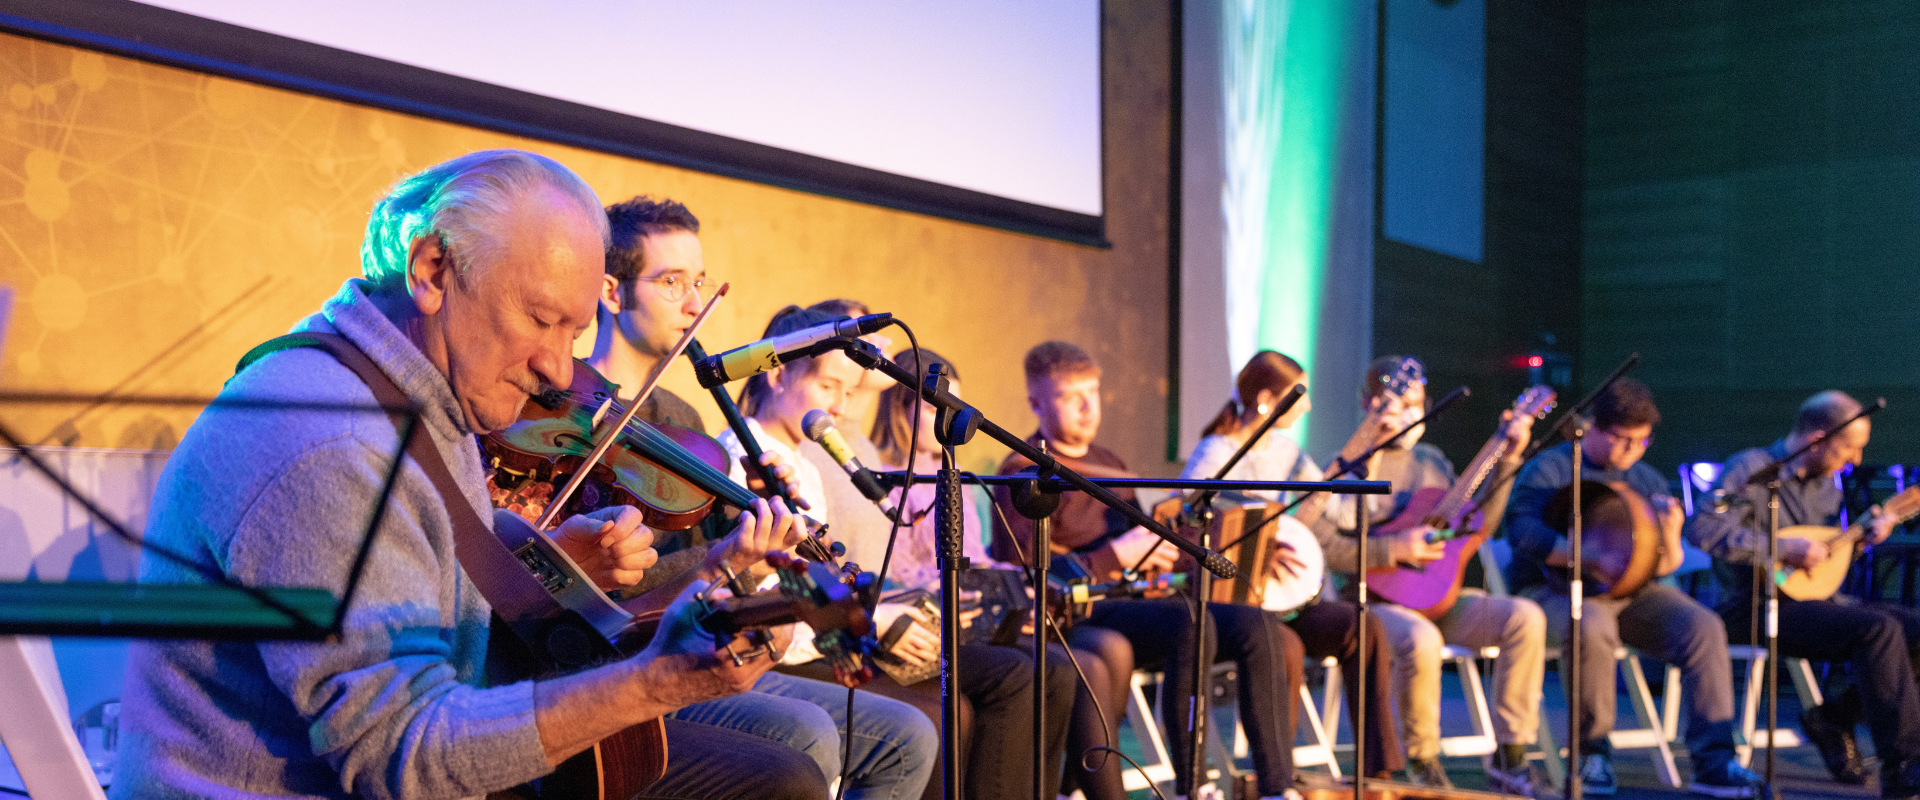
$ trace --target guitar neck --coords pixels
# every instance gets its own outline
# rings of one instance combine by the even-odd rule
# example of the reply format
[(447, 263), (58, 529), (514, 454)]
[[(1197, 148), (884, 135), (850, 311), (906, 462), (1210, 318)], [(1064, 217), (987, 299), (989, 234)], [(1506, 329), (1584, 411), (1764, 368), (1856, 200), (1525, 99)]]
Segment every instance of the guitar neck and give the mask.
[(1447, 528), (1458, 529), (1464, 521), (1470, 499), (1484, 482), (1507, 449), (1507, 439), (1503, 432), (1497, 431), (1483, 446), (1439, 503), (1434, 514), (1448, 523)]
[[(1880, 517), (1891, 517), (1893, 525), (1898, 525), (1920, 515), (1920, 485), (1916, 485), (1887, 500), (1881, 507)], [(1846, 541), (1856, 541), (1865, 537), (1872, 518), (1853, 524), (1833, 537), (1828, 544)]]

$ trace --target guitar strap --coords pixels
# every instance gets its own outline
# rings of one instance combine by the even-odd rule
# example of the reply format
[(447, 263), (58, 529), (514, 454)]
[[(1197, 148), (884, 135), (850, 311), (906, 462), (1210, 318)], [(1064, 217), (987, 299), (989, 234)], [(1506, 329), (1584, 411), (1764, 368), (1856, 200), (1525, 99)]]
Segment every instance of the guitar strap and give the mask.
[[(574, 612), (563, 607), (549, 595), (476, 512), (459, 487), (432, 437), (416, 427), (405, 451), (416, 461), (440, 495), (450, 519), (457, 557), (467, 575), (494, 610), (497, 618), (530, 653), (548, 653), (545, 644), (553, 640), (557, 624), (577, 631), (577, 626), (591, 627)], [(411, 407), (415, 404), (362, 350), (341, 335), (319, 332), (305, 332), (280, 336), (258, 345), (242, 357), (235, 370), (236, 375), (265, 356), (287, 349), (309, 347), (325, 351), (363, 380), (379, 403), (389, 407)], [(596, 634), (586, 640), (606, 641)], [(570, 642), (579, 642), (578, 636), (566, 636)]]

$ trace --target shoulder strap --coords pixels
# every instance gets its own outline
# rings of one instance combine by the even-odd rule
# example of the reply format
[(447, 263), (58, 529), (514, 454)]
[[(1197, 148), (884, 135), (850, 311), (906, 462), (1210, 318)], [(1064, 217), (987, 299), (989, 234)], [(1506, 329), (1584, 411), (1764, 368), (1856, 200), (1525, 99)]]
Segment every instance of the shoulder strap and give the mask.
[[(450, 518), (458, 560), (482, 595), (516, 634), (537, 653), (543, 650), (534, 639), (550, 620), (568, 613), (535, 581), (529, 579), (527, 570), (478, 515), (452, 475), (437, 445), (417, 428), (407, 444), (407, 452), (422, 469), (439, 494)], [(333, 333), (305, 332), (276, 337), (250, 350), (236, 366), (236, 375), (262, 358), (283, 350), (309, 346), (326, 352), (358, 376), (383, 406), (410, 406), (415, 405), (386, 373), (350, 340)]]

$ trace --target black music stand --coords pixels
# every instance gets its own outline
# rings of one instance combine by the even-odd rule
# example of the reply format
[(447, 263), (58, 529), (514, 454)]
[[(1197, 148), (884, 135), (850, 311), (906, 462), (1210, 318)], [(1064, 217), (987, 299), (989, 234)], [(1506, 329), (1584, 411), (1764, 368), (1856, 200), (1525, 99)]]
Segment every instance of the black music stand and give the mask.
[(0, 424), (0, 441), (122, 541), (196, 572), (208, 582), (202, 586), (98, 582), (49, 583), (33, 582), (0, 582), (0, 635), (37, 635), (232, 640), (324, 641), (338, 635), (358, 586), (402, 466), (407, 447), (418, 432), (419, 408), (409, 405), (315, 403), (237, 398), (217, 399), (178, 397), (108, 397), (47, 393), (0, 393), (0, 404), (113, 402), (130, 404), (261, 410), (300, 410), (327, 413), (394, 414), (401, 440), (387, 472), (339, 598), (327, 589), (299, 587), (258, 587), (243, 585), (176, 552), (145, 541), (66, 480), (5, 424)]

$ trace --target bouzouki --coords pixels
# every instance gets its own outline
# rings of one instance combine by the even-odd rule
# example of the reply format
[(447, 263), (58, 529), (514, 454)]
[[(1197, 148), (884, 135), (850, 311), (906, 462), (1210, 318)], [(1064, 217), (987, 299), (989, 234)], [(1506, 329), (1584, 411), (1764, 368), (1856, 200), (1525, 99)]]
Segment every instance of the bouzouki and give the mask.
[[(1421, 567), (1399, 566), (1370, 570), (1370, 590), (1391, 602), (1418, 611), (1430, 619), (1439, 619), (1457, 602), (1467, 564), (1491, 532), (1476, 525), (1474, 495), (1509, 448), (1504, 430), (1495, 432), (1449, 489), (1427, 488), (1415, 491), (1401, 514), (1374, 529), (1373, 536), (1390, 536), (1420, 525), (1430, 525), (1435, 529), (1425, 537), (1432, 543), (1445, 542), (1445, 556)], [(1528, 425), (1552, 410), (1557, 394), (1547, 386), (1534, 386), (1522, 394), (1512, 407), (1514, 423)]]
[[(1820, 542), (1828, 548), (1828, 558), (1820, 564), (1811, 568), (1793, 568), (1782, 566), (1776, 574), (1780, 593), (1795, 600), (1825, 600), (1831, 598), (1843, 584), (1858, 550), (1859, 544), (1865, 537), (1871, 520), (1863, 520), (1844, 529), (1832, 526), (1799, 525), (1782, 528), (1777, 535), (1782, 539), (1802, 539)], [(1887, 500), (1881, 507), (1878, 517), (1892, 519), (1894, 525), (1920, 515), (1920, 486), (1914, 486)]]

